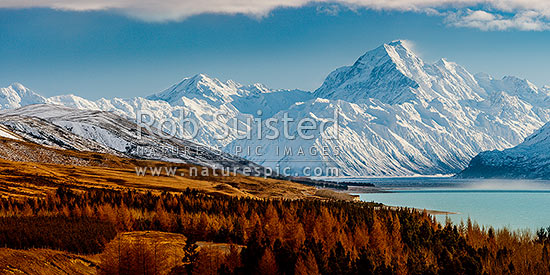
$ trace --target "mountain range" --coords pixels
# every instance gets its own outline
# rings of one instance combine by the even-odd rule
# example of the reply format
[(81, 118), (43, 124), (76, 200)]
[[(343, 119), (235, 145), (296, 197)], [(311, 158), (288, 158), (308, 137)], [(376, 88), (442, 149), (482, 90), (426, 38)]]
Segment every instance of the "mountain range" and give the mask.
[[(479, 152), (508, 149), (519, 144), (550, 120), (550, 86), (538, 87), (526, 80), (511, 76), (496, 79), (486, 74), (472, 74), (458, 64), (442, 59), (434, 63), (426, 63), (401, 41), (394, 41), (367, 52), (351, 65), (339, 68), (329, 74), (319, 89), (312, 92), (297, 90), (272, 90), (261, 84), (243, 85), (233, 81), (223, 81), (201, 74), (186, 78), (164, 90), (147, 97), (102, 99), (93, 101), (73, 95), (65, 95), (45, 98), (16, 83), (0, 90), (0, 106), (4, 109), (13, 109), (32, 104), (46, 104), (25, 107), (19, 111), (4, 111), (5, 115), (22, 115), (40, 118), (76, 135), (95, 141), (94, 146), (102, 150), (113, 150), (127, 154), (128, 139), (112, 136), (105, 138), (94, 130), (76, 127), (75, 122), (94, 125), (94, 111), (107, 117), (115, 115), (133, 123), (120, 132), (130, 131), (140, 111), (148, 111), (159, 121), (170, 120), (183, 125), (185, 117), (196, 122), (197, 134), (189, 141), (208, 148), (217, 147), (231, 155), (237, 155), (263, 166), (274, 167), (289, 167), (292, 174), (302, 175), (306, 167), (339, 168), (339, 176), (391, 176), (449, 174), (461, 172)], [(285, 126), (281, 122), (285, 116), (298, 120), (306, 118), (313, 124), (322, 124), (335, 118), (337, 113), (337, 122), (322, 128), (309, 129), (312, 139), (280, 137), (266, 140), (265, 120), (271, 118), (277, 122), (272, 125), (282, 133)], [(177, 131), (178, 142), (189, 140), (188, 131)], [(116, 128), (121, 121), (112, 118), (111, 134), (118, 135)], [(52, 116), (56, 111), (41, 112), (40, 108), (55, 108), (62, 110), (60, 115)], [(297, 124), (289, 125), (290, 134), (298, 133)], [(249, 130), (253, 133), (263, 133), (245, 138), (240, 137)], [(241, 122), (260, 120), (264, 122), (249, 125)], [(83, 110), (74, 113), (61, 106)], [(227, 130), (228, 134), (224, 139), (218, 139)], [(83, 123), (78, 116), (88, 116)], [(152, 140), (163, 140), (156, 136)], [(155, 127), (164, 128), (157, 123)], [(307, 152), (299, 155), (300, 150)]]

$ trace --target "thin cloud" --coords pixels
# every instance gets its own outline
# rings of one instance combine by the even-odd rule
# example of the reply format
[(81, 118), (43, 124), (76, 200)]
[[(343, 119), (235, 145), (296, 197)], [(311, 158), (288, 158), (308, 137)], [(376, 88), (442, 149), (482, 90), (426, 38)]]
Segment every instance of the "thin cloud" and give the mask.
[(297, 8), (309, 4), (321, 4), (320, 13), (336, 14), (339, 10), (336, 5), (353, 9), (362, 8), (380, 10), (390, 10), (420, 12), (425, 14), (443, 16), (445, 23), (452, 26), (474, 28), (485, 30), (502, 30), (515, 29), (529, 31), (535, 31), (548, 30), (550, 22), (550, 1), (544, 0), (160, 0), (17, 0), (0, 0), (0, 8), (49, 8), (58, 10), (79, 11), (89, 11), (110, 10), (143, 20), (157, 22), (183, 20), (191, 16), (208, 13), (223, 14), (243, 14), (255, 17), (265, 17), (273, 10), (279, 8)]
[(330, 5), (322, 5), (317, 7), (316, 9), (317, 13), (322, 14), (333, 16), (337, 16), (339, 14), (341, 6), (336, 4), (332, 4)]
[(463, 27), (474, 28), (486, 31), (496, 30), (499, 31), (513, 29), (525, 31), (544, 31), (550, 29), (550, 24), (543, 15), (534, 11), (527, 11), (518, 13), (512, 16), (506, 16), (499, 14), (495, 14), (480, 10), (469, 10), (465, 12), (450, 13), (445, 19), (446, 23), (458, 27)]

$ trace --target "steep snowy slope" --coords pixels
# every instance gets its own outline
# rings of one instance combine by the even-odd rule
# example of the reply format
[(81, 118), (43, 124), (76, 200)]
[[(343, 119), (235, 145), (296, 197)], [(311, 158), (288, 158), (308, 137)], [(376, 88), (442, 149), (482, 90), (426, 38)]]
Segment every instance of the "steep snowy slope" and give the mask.
[[(291, 106), (298, 102), (304, 102), (313, 99), (313, 95), (312, 93), (300, 90), (269, 90), (264, 86), (260, 84), (255, 84), (246, 87), (249, 93), (244, 96), (234, 98), (234, 100), (230, 103), (237, 109), (244, 114), (248, 114), (265, 119), (270, 118), (280, 111), (288, 109)], [(258, 115), (258, 111), (261, 111), (260, 115)]]
[(83, 138), (65, 129), (40, 118), (18, 115), (0, 114), (0, 129), (5, 129), (10, 131), (11, 135), (16, 137), (15, 139), (29, 142), (53, 148), (61, 149), (107, 153), (116, 155), (120, 155), (118, 152), (94, 141)]
[[(86, 140), (94, 141), (104, 147), (130, 157), (190, 163), (205, 166), (219, 168), (235, 168), (240, 171), (244, 167), (250, 167), (254, 168), (258, 166), (251, 162), (225, 153), (216, 151), (189, 141), (178, 139), (164, 139), (155, 131), (150, 132), (144, 129), (141, 138), (138, 138), (136, 124), (113, 113), (100, 111), (81, 110), (55, 105), (41, 104), (43, 105), (32, 105), (5, 112), (1, 118), (9, 116), (24, 116), (43, 119), (56, 125)], [(34, 129), (32, 123), (23, 124), (32, 128), (20, 131), (29, 133), (36, 132), (43, 132), (43, 126), (39, 125)], [(6, 123), (15, 129), (19, 129), (17, 123)], [(61, 135), (58, 139), (63, 139)], [(59, 131), (60, 135), (64, 133)]]
[(232, 101), (232, 97), (241, 95), (240, 85), (232, 81), (225, 83), (217, 79), (212, 79), (203, 74), (199, 74), (192, 77), (183, 79), (182, 81), (157, 94), (147, 97), (147, 99), (154, 100), (160, 100), (165, 101), (173, 105), (180, 105), (185, 104), (186, 99), (195, 99), (204, 100), (213, 105), (220, 105)]
[[(222, 148), (233, 139), (237, 131), (231, 131), (227, 139), (218, 139), (216, 138), (224, 133), (224, 125), (229, 123), (229, 118), (236, 118), (241, 121), (243, 121), (252, 116), (239, 112), (231, 103), (224, 103), (217, 105), (211, 105), (206, 100), (194, 98), (193, 99), (181, 98), (179, 99), (186, 101), (180, 105), (174, 105), (162, 100), (151, 100), (139, 97), (128, 99), (101, 99), (97, 101), (90, 101), (73, 95), (53, 97), (49, 99), (52, 104), (67, 106), (84, 110), (99, 110), (111, 112), (136, 122), (141, 111), (141, 118), (144, 123), (152, 120), (154, 123), (153, 127), (160, 128), (159, 123), (163, 121), (169, 121), (174, 122), (177, 127), (174, 130), (179, 138), (191, 139), (195, 142), (206, 145), (215, 146)], [(197, 129), (197, 135), (190, 136), (194, 129)], [(216, 119), (215, 114), (225, 114)], [(184, 121), (191, 121), (195, 124), (191, 124)], [(247, 130), (242, 128), (241, 131)]]
[[(414, 88), (418, 88), (418, 83), (409, 77), (412, 73), (417, 74), (423, 65), (422, 61), (397, 43), (392, 44), (383, 45), (363, 55), (351, 66), (342, 67), (330, 73), (321, 87), (315, 91), (315, 96), (321, 98), (341, 100), (352, 102), (373, 98), (389, 104), (406, 102), (415, 99)], [(415, 70), (407, 74), (408, 70), (408, 68)]]
[(532, 135), (528, 137), (525, 141), (516, 147), (501, 151), (489, 151), (483, 152), (473, 158), (468, 167), (457, 176), (467, 178), (521, 178), (544, 179), (550, 179), (550, 122), (543, 127)]

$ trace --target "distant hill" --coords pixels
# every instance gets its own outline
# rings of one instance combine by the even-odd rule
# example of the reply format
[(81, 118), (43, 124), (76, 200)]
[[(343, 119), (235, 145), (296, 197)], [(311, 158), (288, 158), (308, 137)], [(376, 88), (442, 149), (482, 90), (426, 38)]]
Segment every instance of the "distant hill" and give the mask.
[(222, 168), (240, 171), (246, 167), (253, 169), (262, 167), (245, 159), (228, 154), (191, 141), (177, 138), (166, 139), (160, 136), (157, 131), (148, 131), (144, 129), (140, 139), (138, 138), (137, 131), (138, 126), (132, 121), (111, 112), (92, 110), (83, 110), (52, 104), (36, 104), (10, 110), (4, 110), (0, 115), (0, 136), (31, 142), (53, 148), (104, 153), (128, 157), (191, 164), (220, 169)]

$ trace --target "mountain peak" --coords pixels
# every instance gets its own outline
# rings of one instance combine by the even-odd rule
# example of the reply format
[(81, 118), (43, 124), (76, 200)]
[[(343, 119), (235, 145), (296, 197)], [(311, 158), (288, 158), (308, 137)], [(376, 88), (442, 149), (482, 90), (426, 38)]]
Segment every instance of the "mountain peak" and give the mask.
[(218, 79), (216, 79), (211, 77), (206, 74), (202, 73), (198, 73), (190, 77), (184, 78), (181, 82), (188, 80), (191, 81), (213, 81)]
[(393, 42), (387, 43), (387, 45), (392, 46), (396, 46), (406, 48), (410, 50), (411, 47), (412, 49), (411, 42), (406, 40), (400, 39), (395, 40), (391, 41)]
[(390, 43), (384, 44), (362, 55), (352, 66), (342, 67), (332, 72), (325, 80), (322, 86), (314, 92), (317, 97), (332, 99), (340, 99), (352, 102), (363, 99), (371, 98), (375, 98), (389, 104), (406, 102), (414, 98), (410, 88), (417, 88), (418, 84), (413, 79), (414, 75), (418, 75), (424, 65), (423, 61), (412, 52), (406, 45), (407, 43), (401, 40), (397, 40)]
[(397, 64), (407, 62), (418, 62), (423, 63), (417, 55), (411, 50), (410, 43), (406, 41), (402, 40), (396, 40), (389, 43), (384, 44), (372, 50), (368, 51), (362, 56), (360, 57), (354, 65), (369, 63), (373, 63), (384, 62), (388, 61), (388, 59)]
[(44, 103), (47, 101), (45, 98), (35, 93), (21, 84), (16, 82), (12, 84), (6, 88), (0, 88), (0, 109), (8, 109), (17, 108), (26, 105)]
[(25, 91), (30, 90), (23, 85), (23, 84), (16, 82), (12, 83), (8, 88), (10, 88), (16, 91)]
[(412, 49), (412, 43), (408, 41), (404, 40), (395, 40), (391, 42), (384, 44), (384, 45), (386, 49), (391, 48), (397, 51), (397, 50), (407, 52), (413, 55), (415, 55), (413, 50)]
[(476, 74), (476, 79), (480, 86), (488, 92), (491, 93), (497, 93), (506, 92), (508, 95), (516, 97), (537, 106), (542, 104), (543, 105), (547, 104), (547, 95), (543, 88), (539, 89), (532, 83), (528, 80), (513, 76), (505, 76), (500, 79), (496, 79), (486, 74)]
[(387, 44), (384, 44), (384, 48), (388, 54), (397, 65), (401, 65), (398, 63), (403, 63), (418, 64), (423, 65), (423, 62), (412, 50), (409, 42), (402, 40), (398, 40)]
[(253, 93), (259, 94), (266, 93), (270, 93), (274, 91), (272, 90), (271, 90), (263, 84), (259, 83), (255, 83), (253, 84), (244, 86), (243, 88)]
[(193, 99), (205, 100), (212, 104), (213, 103), (221, 104), (230, 100), (232, 96), (237, 94), (237, 89), (243, 85), (241, 85), (233, 81), (223, 82), (216, 78), (212, 78), (205, 74), (201, 73), (188, 77), (159, 93), (147, 97), (147, 99), (154, 100), (162, 100), (174, 105), (174, 104), (182, 104), (182, 97)]
[(502, 78), (502, 80), (506, 82), (516, 84), (514, 85), (520, 86), (527, 87), (533, 90), (536, 90), (537, 88), (534, 84), (529, 81), (530, 80), (520, 78), (515, 76), (511, 76), (507, 75)]
[(199, 73), (190, 77), (187, 77), (182, 80), (177, 84), (175, 85), (182, 87), (182, 86), (189, 87), (189, 86), (200, 87), (201, 85), (212, 86), (222, 85), (223, 83), (219, 80), (216, 78), (209, 77), (209, 76), (203, 73)]

